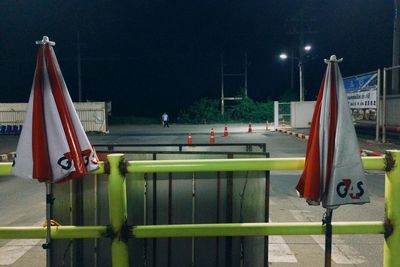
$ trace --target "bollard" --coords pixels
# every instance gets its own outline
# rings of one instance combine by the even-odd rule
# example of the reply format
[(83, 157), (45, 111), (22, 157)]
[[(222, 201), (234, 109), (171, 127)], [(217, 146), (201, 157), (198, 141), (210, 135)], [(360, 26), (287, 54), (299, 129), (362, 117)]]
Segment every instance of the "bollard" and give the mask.
[[(400, 255), (399, 251), (400, 245), (400, 192), (400, 151), (396, 150), (390, 150), (386, 152), (394, 159), (394, 164), (393, 168), (385, 173), (385, 230), (384, 253), (384, 267), (391, 267), (400, 266)], [(387, 160), (387, 164), (389, 160)]]
[(121, 233), (128, 232), (123, 228), (126, 226), (127, 218), (126, 186), (124, 174), (121, 173), (120, 168), (120, 164), (123, 160), (123, 154), (111, 154), (106, 156), (109, 162), (110, 170), (108, 186), (109, 210), (110, 221), (113, 234), (111, 246), (112, 260), (112, 266), (117, 267), (129, 267), (129, 261), (127, 238)]

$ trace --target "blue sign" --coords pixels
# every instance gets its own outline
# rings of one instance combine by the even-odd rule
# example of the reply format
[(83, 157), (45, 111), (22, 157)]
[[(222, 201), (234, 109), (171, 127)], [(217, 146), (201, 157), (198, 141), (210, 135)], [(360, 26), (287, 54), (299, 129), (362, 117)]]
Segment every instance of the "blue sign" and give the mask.
[(347, 78), (343, 79), (346, 92), (348, 93), (354, 91), (359, 91), (364, 89), (370, 89), (377, 86), (377, 73), (371, 73), (366, 75), (358, 76), (354, 76)]

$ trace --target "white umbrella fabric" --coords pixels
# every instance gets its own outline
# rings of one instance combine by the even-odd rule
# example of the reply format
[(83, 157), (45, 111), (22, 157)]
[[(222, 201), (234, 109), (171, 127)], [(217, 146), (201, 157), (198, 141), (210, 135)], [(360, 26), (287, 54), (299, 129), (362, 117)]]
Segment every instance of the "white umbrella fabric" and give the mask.
[(44, 248), (50, 248), (50, 234), (51, 206), (53, 199), (51, 188), (51, 183), (60, 183), (83, 176), (88, 172), (98, 168), (98, 162), (96, 154), (89, 141), (83, 128), (73, 104), (56, 58), (53, 48), (55, 44), (45, 35), (42, 40), (35, 43), (39, 45), (37, 56), (36, 68), (25, 120), (17, 146), (16, 155), (13, 165), (13, 174), (20, 177), (36, 179), (40, 182), (45, 182), (47, 191), (46, 206), (47, 210), (46, 215), (48, 232)]
[(349, 204), (363, 204), (369, 202), (368, 192), (365, 182), (365, 176), (361, 159), (358, 141), (353, 123), (347, 98), (344, 88), (343, 80), (338, 65), (343, 59), (338, 60), (334, 54), (324, 62), (328, 64), (320, 89), (314, 111), (306, 153), (305, 168), (297, 185), (296, 189), (300, 196), (305, 198), (310, 205), (321, 205), (328, 210), (323, 221), (326, 225), (326, 252), (325, 266), (330, 266), (331, 229), (332, 210), (342, 205)]

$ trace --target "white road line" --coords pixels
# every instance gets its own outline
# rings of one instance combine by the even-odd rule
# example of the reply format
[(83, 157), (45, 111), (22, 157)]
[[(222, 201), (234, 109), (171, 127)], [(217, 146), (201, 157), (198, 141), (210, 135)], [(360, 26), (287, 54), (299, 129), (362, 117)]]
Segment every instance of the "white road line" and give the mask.
[[(0, 247), (0, 265), (6, 266), (10, 265), (14, 263), (26, 253), (35, 246), (42, 240), (40, 239), (14, 239), (5, 244), (4, 246)], [(36, 226), (38, 226), (43, 224), (45, 220), (44, 219), (34, 224)]]
[[(357, 250), (350, 246), (345, 244), (345, 242), (336, 235), (334, 235), (334, 244), (332, 244), (332, 260), (337, 264), (358, 264), (365, 263), (366, 261), (365, 257), (360, 254)], [(302, 222), (310, 221), (310, 217), (314, 217), (310, 214), (310, 211), (304, 210), (289, 210), (297, 221)], [(325, 237), (320, 235), (311, 235), (312, 239), (314, 239), (317, 244), (324, 250), (325, 248)]]
[(294, 254), (281, 236), (269, 236), (269, 250), (268, 261), (271, 262), (278, 262), (293, 263), (297, 263), (297, 260)]
[(268, 255), (268, 261), (271, 262), (297, 263), (297, 260), (294, 254), (286, 243), (282, 236), (269, 236)]

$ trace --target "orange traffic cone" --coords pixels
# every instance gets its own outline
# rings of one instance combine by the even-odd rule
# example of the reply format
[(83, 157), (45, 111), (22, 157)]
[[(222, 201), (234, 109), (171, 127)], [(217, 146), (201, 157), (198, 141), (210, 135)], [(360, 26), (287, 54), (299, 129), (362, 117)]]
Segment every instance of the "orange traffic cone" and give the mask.
[(192, 137), (189, 131), (188, 135), (187, 144), (192, 144)]
[(215, 144), (215, 139), (214, 130), (215, 129), (211, 128), (210, 135), (210, 144)]
[(249, 124), (248, 133), (252, 133), (252, 127), (250, 122)]
[(227, 125), (225, 125), (223, 136), (223, 137), (227, 137), (228, 136), (228, 132)]

